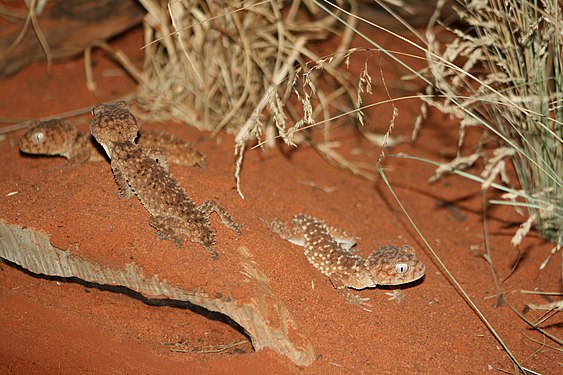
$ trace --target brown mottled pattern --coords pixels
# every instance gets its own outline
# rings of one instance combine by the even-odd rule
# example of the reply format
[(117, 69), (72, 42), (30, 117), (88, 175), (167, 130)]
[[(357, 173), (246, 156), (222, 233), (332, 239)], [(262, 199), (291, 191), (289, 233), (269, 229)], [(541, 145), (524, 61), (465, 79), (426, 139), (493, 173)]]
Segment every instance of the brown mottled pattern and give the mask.
[(364, 259), (359, 256), (345, 251), (329, 233), (328, 228), (325, 223), (317, 219), (303, 214), (299, 214), (294, 218), (294, 222), (301, 230), (305, 241), (304, 254), (312, 265), (321, 271), (324, 275), (329, 276), (335, 273), (352, 272), (356, 273), (361, 272), (365, 272)]
[(137, 134), (138, 124), (132, 114), (126, 115), (124, 111), (128, 112), (127, 105), (121, 101), (113, 105), (108, 104), (96, 106), (93, 111), (94, 117), (90, 124), (90, 131), (97, 141), (101, 143), (111, 160), (112, 169), (121, 196), (128, 197), (134, 192), (151, 215), (149, 223), (155, 229), (160, 238), (175, 241), (179, 246), (182, 242), (181, 235), (185, 235), (192, 241), (199, 243), (217, 259), (218, 255), (213, 249), (215, 235), (210, 226), (209, 215), (213, 212), (217, 213), (222, 220), (223, 224), (240, 235), (239, 226), (229, 214), (219, 205), (213, 201), (208, 201), (197, 207), (178, 183), (166, 169), (133, 142)]
[(301, 213), (294, 216), (293, 221), (293, 227), (288, 228), (281, 222), (276, 220), (268, 224), (273, 231), (281, 237), (293, 243), (303, 246), (305, 255), (311, 264), (329, 277), (334, 287), (340, 291), (350, 303), (354, 303), (365, 306), (370, 306), (366, 302), (369, 298), (361, 298), (345, 288), (361, 289), (381, 285), (398, 285), (414, 281), (422, 277), (425, 272), (425, 265), (418, 260), (412, 247), (406, 245), (399, 247), (384, 245), (374, 252), (366, 259), (351, 252), (350, 248), (355, 244), (355, 240), (340, 229), (327, 226), (322, 220)]
[(196, 208), (195, 204), (172, 176), (154, 160), (146, 156), (139, 147), (131, 143), (114, 143), (112, 150), (112, 168), (123, 173), (129, 187), (138, 197), (143, 205), (152, 216), (150, 225), (157, 226), (162, 223), (162, 233), (174, 232), (163, 237), (176, 241), (180, 241), (179, 234), (185, 234), (191, 239), (202, 244), (206, 248), (212, 248), (214, 244), (214, 233), (209, 227), (208, 218), (203, 216)]
[(194, 149), (192, 145), (186, 142), (181, 139), (161, 130), (154, 130), (149, 132), (141, 132), (138, 142), (138, 145), (142, 148), (160, 149), (164, 151), (168, 162), (189, 166), (197, 165), (204, 170), (207, 166), (207, 159), (202, 153)]
[(19, 146), (22, 152), (33, 154), (38, 154), (61, 155), (70, 158), (79, 132), (72, 125), (65, 121), (56, 119), (41, 122), (34, 122), (26, 134), (20, 139)]
[[(34, 123), (20, 140), (19, 147), (22, 152), (33, 154), (58, 155), (66, 157), (72, 164), (76, 164), (87, 161), (101, 161), (105, 160), (103, 156), (91, 141), (90, 135), (85, 135), (77, 131), (75, 127), (65, 121), (57, 119)], [(194, 149), (191, 144), (160, 130), (142, 131), (138, 141), (139, 147), (148, 150), (161, 152), (168, 162), (186, 166), (192, 166), (197, 165), (204, 169), (207, 165), (206, 156)]]
[(124, 101), (120, 101), (113, 104), (100, 104), (95, 106), (92, 110), (94, 119), (90, 124), (90, 132), (103, 147), (110, 142), (129, 142), (133, 143), (137, 136), (140, 125), (129, 109), (128, 105)]
[[(416, 280), (423, 276), (425, 272), (425, 265), (418, 260), (412, 247), (405, 245), (398, 247), (388, 245), (384, 245), (372, 253), (366, 261), (366, 267), (369, 269), (371, 276), (375, 283), (382, 285), (399, 285)], [(406, 265), (406, 267), (401, 268), (402, 265)]]

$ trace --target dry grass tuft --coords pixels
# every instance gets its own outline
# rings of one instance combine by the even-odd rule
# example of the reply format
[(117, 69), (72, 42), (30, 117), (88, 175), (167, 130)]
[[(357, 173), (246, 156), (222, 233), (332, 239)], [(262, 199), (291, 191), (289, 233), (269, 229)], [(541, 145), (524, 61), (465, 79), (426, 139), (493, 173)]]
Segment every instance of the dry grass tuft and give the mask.
[(485, 168), (482, 174), (484, 191), (497, 179), (506, 186), (511, 186), (505, 171), (506, 161), (511, 161), (515, 167), (522, 190), (512, 196), (514, 206), (526, 207), (530, 214), (514, 237), (513, 243), (518, 245), (533, 223), (546, 239), (561, 245), (563, 240), (563, 28), (562, 4), (555, 0), (544, 0), (536, 2), (512, 0), (504, 1), (462, 1), (458, 14), (471, 27), (466, 30), (451, 30), (455, 37), (442, 52), (430, 27), (427, 33), (428, 44), (427, 57), (430, 65), (426, 73), (432, 78), (432, 89), (441, 93), (440, 99), (421, 97), (428, 104), (461, 119), (459, 146), (463, 146), (465, 130), (470, 126), (481, 126), (486, 130), (483, 143), (491, 139), (500, 144), (492, 154), (485, 152), (481, 146), (474, 155), (466, 156), (459, 154), (457, 158), (437, 171), (439, 175), (449, 168), (460, 168), (460, 164), (469, 166), (479, 159), (483, 159)]
[[(240, 173), (247, 140), (254, 140), (262, 144), (268, 144), (267, 140), (279, 135), (290, 146), (307, 139), (295, 136), (296, 131), (320, 121), (329, 122), (336, 108), (351, 108), (357, 97), (356, 91), (338, 68), (351, 52), (339, 53), (323, 59), (308, 48), (312, 41), (325, 39), (335, 32), (335, 17), (322, 15), (312, 2), (304, 2), (309, 12), (304, 12), (301, 1), (297, 0), (289, 3), (281, 1), (176, 1), (140, 0), (148, 13), (145, 23), (146, 57), (143, 80), (138, 91), (137, 102), (151, 119), (160, 121), (174, 119), (214, 133), (224, 130), (235, 135), (237, 160), (236, 167), (237, 184), (240, 194)], [(344, 28), (341, 45), (336, 51), (347, 51), (352, 31)]]

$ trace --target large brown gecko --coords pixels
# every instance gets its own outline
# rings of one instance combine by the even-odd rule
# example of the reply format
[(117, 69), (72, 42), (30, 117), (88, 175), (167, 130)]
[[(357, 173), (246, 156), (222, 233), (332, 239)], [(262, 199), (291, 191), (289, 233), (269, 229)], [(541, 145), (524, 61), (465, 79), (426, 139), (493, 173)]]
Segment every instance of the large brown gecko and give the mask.
[[(94, 145), (90, 135), (86, 135), (78, 131), (75, 126), (63, 120), (55, 119), (51, 120), (34, 122), (20, 140), (19, 146), (21, 151), (30, 154), (56, 155), (65, 156), (73, 166), (88, 161), (104, 161), (104, 157)], [(141, 148), (165, 155), (168, 162), (188, 166), (197, 165), (204, 169), (207, 165), (206, 156), (193, 148), (191, 144), (161, 130), (141, 131), (140, 136), (137, 143)]]
[(210, 226), (209, 217), (212, 212), (217, 213), (225, 226), (233, 230), (240, 236), (239, 226), (226, 210), (214, 201), (210, 200), (197, 207), (188, 195), (165, 167), (157, 162), (155, 158), (150, 155), (134, 143), (139, 128), (139, 124), (124, 101), (111, 104), (103, 104), (95, 106), (92, 111), (94, 117), (90, 124), (90, 132), (103, 147), (111, 160), (111, 166), (118, 188), (120, 196), (128, 198), (134, 193), (151, 215), (149, 223), (156, 231), (158, 236), (162, 239), (171, 240), (181, 245), (181, 235), (186, 235), (190, 240), (201, 244), (215, 259), (219, 255), (214, 249), (215, 235)]
[(366, 259), (352, 252), (352, 248), (356, 243), (356, 239), (340, 229), (326, 225), (322, 220), (301, 213), (294, 216), (292, 221), (293, 226), (288, 228), (285, 224), (277, 220), (267, 223), (274, 233), (290, 242), (304, 247), (304, 253), (311, 264), (329, 278), (333, 286), (345, 297), (348, 302), (362, 306), (369, 307), (369, 298), (362, 298), (352, 292), (347, 288), (360, 289), (375, 287), (379, 285), (398, 285), (408, 283), (419, 279), (425, 274), (425, 265), (416, 257), (414, 249), (407, 245), (398, 247), (385, 245), (376, 250)]

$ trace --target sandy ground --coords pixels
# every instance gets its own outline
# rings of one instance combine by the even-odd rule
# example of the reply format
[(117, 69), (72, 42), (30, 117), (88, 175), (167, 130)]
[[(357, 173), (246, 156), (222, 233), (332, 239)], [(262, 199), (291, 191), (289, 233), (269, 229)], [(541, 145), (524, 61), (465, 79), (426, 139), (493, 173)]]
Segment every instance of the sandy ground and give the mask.
[[(222, 133), (215, 137), (176, 123), (143, 123), (144, 128), (160, 128), (191, 141), (210, 158), (206, 171), (173, 165), (170, 170), (197, 203), (214, 198), (245, 226), (240, 239), (213, 218), (223, 268), (228, 270), (237, 248), (246, 246), (270, 282), (271, 289), (286, 306), (312, 344), (318, 359), (305, 369), (269, 349), (255, 352), (243, 332), (216, 315), (188, 308), (184, 303), (148, 300), (116, 288), (32, 274), (8, 262), (0, 263), (0, 372), (53, 374), (98, 373), (313, 373), (475, 373), (515, 371), (507, 355), (474, 312), (451, 285), (381, 180), (367, 181), (330, 165), (309, 147), (249, 151), (245, 157), (242, 185), (246, 200), (236, 194), (234, 178), (233, 137)], [(54, 245), (108, 265), (119, 265), (133, 259), (147, 271), (168, 275), (168, 280), (190, 283), (212, 262), (199, 246), (189, 244), (182, 249), (156, 239), (147, 222), (148, 214), (136, 199), (120, 200), (108, 162), (95, 162), (71, 168), (61, 157), (32, 157), (21, 154), (16, 146), (22, 130), (6, 134), (0, 145), (0, 211), (4, 221), (48, 232)], [(561, 356), (553, 348), (554, 344), (529, 328), (504, 302), (498, 301), (490, 267), (485, 260), (481, 186), (457, 177), (447, 177), (431, 185), (427, 181), (434, 168), (424, 163), (390, 157), (384, 160), (386, 174), (415, 223), (446, 265), (524, 366), (547, 375), (560, 371)], [(422, 282), (400, 288), (405, 298), (399, 303), (388, 299), (389, 288), (366, 289), (358, 293), (373, 303), (372, 313), (346, 303), (325, 278), (307, 262), (300, 249), (274, 236), (259, 218), (288, 220), (302, 210), (359, 236), (358, 252), (365, 256), (381, 244), (411, 244), (428, 269)], [(49, 74), (43, 65), (32, 66), (0, 82), (0, 113), (3, 118), (30, 119), (51, 115), (113, 99), (131, 92), (135, 85), (99, 52), (94, 57), (98, 85), (105, 96), (97, 99), (85, 88), (83, 60), (56, 63)], [(511, 246), (510, 239), (522, 218), (506, 207), (489, 208), (489, 236), (493, 263), (510, 303), (532, 321), (542, 314), (524, 309), (527, 302), (544, 303), (549, 299), (517, 292), (523, 290), (557, 291), (561, 289), (560, 261), (552, 261), (544, 271), (537, 269), (552, 247), (532, 232), (518, 249)], [(446, 162), (455, 152), (457, 126), (440, 113), (431, 113), (416, 141), (390, 150)], [(365, 141), (350, 125), (332, 130), (332, 139), (339, 142), (338, 152), (355, 161), (374, 164), (381, 150)], [(396, 102), (400, 112), (394, 133), (409, 136), (420, 104), (415, 101)], [(390, 106), (378, 106), (369, 113), (368, 128), (384, 133), (391, 115)], [(116, 42), (140, 65), (141, 34), (137, 31)], [(384, 71), (388, 86), (399, 73), (388, 61), (372, 57), (370, 71)], [(232, 268), (233, 275), (224, 274), (224, 288), (243, 299), (240, 285), (229, 285), (238, 270)], [(560, 336), (561, 317), (555, 316), (542, 325)], [(376, 73), (372, 102), (387, 97)], [(72, 119), (85, 132), (89, 114)], [(381, 36), (382, 43), (397, 47), (389, 37)], [(213, 351), (231, 343), (231, 349)], [(473, 130), (469, 136), (475, 140), (479, 133)]]

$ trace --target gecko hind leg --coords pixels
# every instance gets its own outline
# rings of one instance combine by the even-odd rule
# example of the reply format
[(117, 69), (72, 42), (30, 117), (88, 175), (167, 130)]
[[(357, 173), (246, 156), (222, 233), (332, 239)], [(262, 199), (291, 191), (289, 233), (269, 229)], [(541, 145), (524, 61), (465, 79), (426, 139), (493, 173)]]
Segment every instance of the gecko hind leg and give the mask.
[(330, 236), (340, 245), (342, 249), (349, 253), (353, 253), (354, 251), (353, 247), (357, 244), (357, 237), (350, 235), (346, 231), (342, 229), (337, 227), (327, 226), (327, 229)]
[(203, 216), (207, 218), (214, 212), (221, 218), (223, 224), (228, 228), (234, 231), (238, 236), (242, 236), (240, 229), (241, 225), (237, 223), (227, 211), (220, 205), (216, 202), (212, 200), (208, 200), (197, 208), (197, 209)]
[(149, 225), (154, 228), (159, 239), (164, 240), (168, 240), (173, 242), (179, 247), (181, 247), (183, 240), (178, 235), (176, 230), (173, 228), (177, 226), (177, 220), (161, 216), (151, 216), (149, 220)]
[[(182, 247), (183, 241), (178, 233), (184, 233), (183, 229), (183, 221), (177, 218), (172, 217), (152, 216), (149, 220), (149, 225), (154, 228), (159, 239), (164, 240), (169, 240), (175, 243), (177, 247)], [(192, 242), (197, 242), (201, 244), (206, 251), (210, 253), (213, 259), (219, 259), (219, 254), (213, 249), (214, 241), (213, 232), (209, 231), (207, 232), (203, 232), (198, 240), (192, 239)]]
[(275, 234), (281, 238), (287, 241), (296, 245), (304, 247), (305, 245), (305, 239), (302, 231), (297, 225), (293, 225), (289, 227), (283, 222), (277, 219), (269, 221), (262, 219), (263, 223)]

